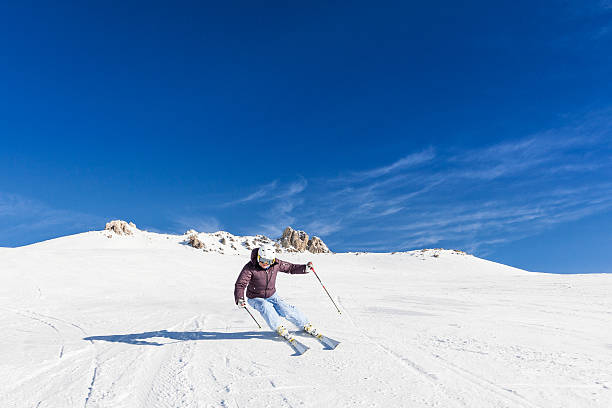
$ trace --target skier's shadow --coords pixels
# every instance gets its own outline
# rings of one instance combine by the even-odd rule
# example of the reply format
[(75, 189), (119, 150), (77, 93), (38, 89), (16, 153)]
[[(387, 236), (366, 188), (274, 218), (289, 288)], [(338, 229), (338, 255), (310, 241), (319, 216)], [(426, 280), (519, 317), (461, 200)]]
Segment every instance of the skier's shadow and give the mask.
[[(162, 346), (168, 344), (185, 341), (216, 340), (229, 340), (234, 339), (238, 340), (251, 339), (263, 339), (279, 341), (275, 333), (271, 332), (245, 331), (247, 332), (211, 332), (207, 331), (187, 332), (178, 332), (162, 330), (158, 331), (118, 335), (94, 336), (86, 337), (82, 340), (91, 341), (99, 341), (116, 342), (137, 345)], [(175, 341), (162, 342), (156, 341), (150, 339), (158, 339), (165, 338)]]

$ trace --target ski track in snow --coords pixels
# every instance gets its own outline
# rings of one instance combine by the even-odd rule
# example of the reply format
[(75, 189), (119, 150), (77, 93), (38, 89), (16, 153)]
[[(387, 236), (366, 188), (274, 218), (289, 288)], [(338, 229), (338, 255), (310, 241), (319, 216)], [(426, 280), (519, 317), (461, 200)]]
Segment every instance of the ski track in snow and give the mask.
[[(194, 346), (192, 342), (188, 341), (180, 341), (176, 343), (162, 346), (161, 354), (158, 359), (153, 370), (155, 373), (148, 390), (142, 405), (144, 407), (173, 407), (178, 406), (188, 408), (197, 407), (198, 403), (195, 397), (195, 383), (185, 370), (187, 366), (194, 356)], [(186, 325), (182, 327), (183, 331), (187, 326)]]
[(49, 327), (54, 331), (56, 335), (58, 340), (57, 340), (59, 348), (58, 358), (60, 359), (63, 357), (65, 346), (65, 342), (59, 329), (53, 324), (43, 318), (42, 319), (42, 315), (38, 315), (35, 313), (27, 311), (22, 311), (6, 309), (14, 313), (41, 323)]
[[(468, 381), (479, 388), (481, 392), (492, 394), (499, 399), (509, 404), (508, 406), (516, 406), (532, 408), (544, 408), (527, 400), (513, 391), (505, 389), (475, 374), (444, 359), (438, 355), (432, 355), (433, 359), (429, 359), (428, 366), (438, 366), (438, 372), (440, 372), (439, 366), (442, 365), (446, 370), (445, 377), (449, 371), (457, 375), (455, 381), (462, 382)], [(345, 306), (341, 299), (336, 299), (343, 309), (351, 324), (357, 329), (359, 333), (371, 343), (377, 346), (387, 354), (391, 356), (403, 366), (408, 368), (412, 371), (417, 373), (431, 382), (444, 391), (449, 398), (457, 394), (442, 383), (440, 378), (434, 374), (385, 344), (372, 338), (357, 324), (349, 311)], [(426, 354), (428, 350), (423, 350)]]
[(408, 368), (430, 380), (437, 381), (438, 379), (435, 374), (431, 373), (411, 360), (403, 356), (367, 335), (364, 330), (357, 325), (351, 314), (339, 297), (336, 299), (341, 306), (345, 313), (345, 315), (349, 320), (352, 326), (357, 329), (358, 333), (370, 343), (380, 348), (382, 351), (391, 356), (403, 366)]
[[(44, 380), (50, 371), (57, 370), (58, 364), (68, 367), (78, 359), (81, 353), (78, 352), (68, 358), (64, 355), (67, 347), (68, 338), (72, 336), (68, 333), (77, 329), (80, 335), (86, 335), (87, 333), (83, 328), (78, 325), (56, 317), (33, 311), (29, 309), (19, 310), (3, 308), (17, 315), (40, 323), (52, 329), (55, 334), (57, 342), (60, 348), (58, 355), (58, 361), (31, 373), (27, 376), (20, 379), (12, 389), (14, 390), (24, 384), (33, 383), (42, 385), (42, 389), (46, 389), (47, 381)], [(44, 399), (37, 401), (36, 406), (39, 407), (46, 401)], [(94, 384), (96, 368), (94, 368), (94, 375), (91, 381), (91, 388)], [(87, 396), (84, 406), (87, 406)], [(61, 370), (65, 372), (66, 368)], [(92, 392), (90, 388), (89, 394)]]
[(95, 381), (96, 380), (97, 370), (98, 369), (97, 364), (96, 365), (93, 372), (89, 388), (86, 398), (85, 397), (84, 407), (87, 407), (89, 401), (91, 397)]

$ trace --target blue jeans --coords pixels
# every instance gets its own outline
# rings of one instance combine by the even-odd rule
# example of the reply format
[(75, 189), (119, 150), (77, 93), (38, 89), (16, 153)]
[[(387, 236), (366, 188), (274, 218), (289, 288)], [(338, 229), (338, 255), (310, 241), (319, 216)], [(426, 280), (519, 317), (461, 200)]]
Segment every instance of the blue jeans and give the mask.
[(250, 306), (261, 314), (270, 328), (275, 331), (282, 324), (280, 317), (284, 317), (292, 323), (301, 328), (302, 328), (309, 323), (307, 318), (295, 307), (287, 303), (275, 293), (275, 294), (267, 298), (258, 298), (248, 299), (247, 301)]

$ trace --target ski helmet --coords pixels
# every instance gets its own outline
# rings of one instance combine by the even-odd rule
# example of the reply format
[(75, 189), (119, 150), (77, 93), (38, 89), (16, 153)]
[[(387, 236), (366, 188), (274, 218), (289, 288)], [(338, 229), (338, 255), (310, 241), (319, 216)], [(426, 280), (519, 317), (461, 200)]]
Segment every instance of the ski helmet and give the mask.
[(275, 260), (276, 252), (274, 248), (270, 245), (264, 245), (258, 249), (258, 261), (264, 263), (272, 264)]

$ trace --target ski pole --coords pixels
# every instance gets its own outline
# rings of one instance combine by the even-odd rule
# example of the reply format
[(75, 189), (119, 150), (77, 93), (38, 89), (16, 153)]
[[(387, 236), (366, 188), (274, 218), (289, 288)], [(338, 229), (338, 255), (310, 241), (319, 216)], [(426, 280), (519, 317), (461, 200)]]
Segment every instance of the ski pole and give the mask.
[(323, 284), (321, 280), (316, 272), (312, 266), (311, 267), (313, 272), (321, 284), (323, 288), (336, 308), (339, 314), (341, 314), (341, 312), (340, 310), (327, 290)]
[(262, 327), (261, 326), (255, 318), (251, 313), (246, 306), (244, 308), (252, 318), (261, 330)]

